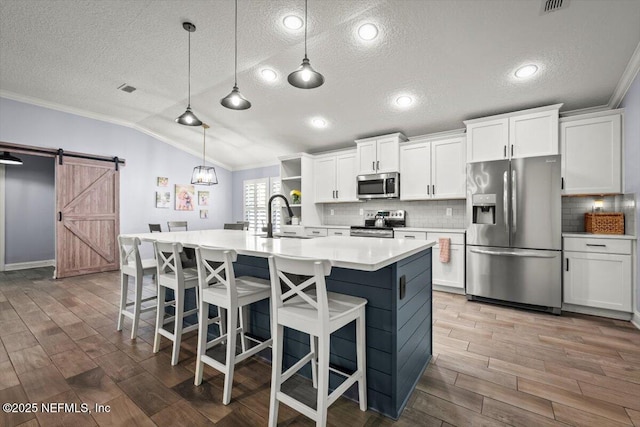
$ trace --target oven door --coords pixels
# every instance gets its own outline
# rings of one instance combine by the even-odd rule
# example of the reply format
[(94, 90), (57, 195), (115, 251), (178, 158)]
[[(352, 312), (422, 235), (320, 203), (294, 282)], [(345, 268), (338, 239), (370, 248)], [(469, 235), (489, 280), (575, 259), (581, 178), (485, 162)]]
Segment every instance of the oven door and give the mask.
[(384, 178), (379, 175), (360, 175), (357, 179), (357, 193), (359, 199), (365, 199), (386, 198), (386, 178)]

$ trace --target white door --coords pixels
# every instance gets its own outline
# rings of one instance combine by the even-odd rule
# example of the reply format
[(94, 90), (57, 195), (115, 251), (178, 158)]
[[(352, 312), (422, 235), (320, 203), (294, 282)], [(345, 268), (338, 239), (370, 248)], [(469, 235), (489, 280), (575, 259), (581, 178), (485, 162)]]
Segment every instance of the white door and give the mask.
[(561, 137), (562, 173), (564, 184), (563, 194), (599, 194), (618, 193), (622, 192), (621, 165), (621, 115), (614, 115), (571, 121), (561, 122), (560, 127)]
[(578, 305), (630, 312), (632, 295), (631, 288), (631, 256), (625, 255), (573, 252), (565, 252), (564, 279), (564, 302)]
[(376, 168), (379, 173), (394, 172), (399, 172), (399, 138), (395, 137), (382, 138), (377, 140), (377, 151)]
[(315, 203), (330, 202), (335, 201), (336, 179), (336, 156), (329, 156), (315, 159), (314, 164), (314, 174), (315, 196)]
[(466, 165), (464, 154), (464, 138), (453, 138), (444, 140), (431, 142), (431, 160), (432, 168), (431, 175), (432, 189), (431, 193), (434, 198), (445, 199), (462, 198), (466, 198), (466, 177), (465, 173)]
[(376, 173), (376, 142), (374, 139), (373, 141), (361, 142), (357, 144), (358, 173), (359, 174), (369, 174)]
[(552, 155), (559, 154), (558, 139), (558, 110), (554, 110), (516, 116), (509, 119), (510, 146), (508, 149), (511, 158), (519, 158)]
[(338, 155), (336, 157), (336, 181), (337, 201), (357, 201), (357, 188), (356, 184), (357, 174), (357, 164), (356, 151), (350, 153)]
[(498, 160), (508, 158), (507, 147), (509, 143), (509, 118), (490, 120), (467, 125), (467, 163), (476, 162)]
[(400, 179), (401, 183), (400, 188), (401, 192), (400, 197), (403, 200), (417, 200), (430, 198), (431, 186), (431, 150), (429, 141), (427, 142), (400, 146)]
[(433, 246), (432, 257), (432, 280), (434, 285), (448, 286), (453, 288), (464, 289), (464, 245), (450, 245), (450, 259), (448, 263), (442, 263), (440, 260), (440, 245)]

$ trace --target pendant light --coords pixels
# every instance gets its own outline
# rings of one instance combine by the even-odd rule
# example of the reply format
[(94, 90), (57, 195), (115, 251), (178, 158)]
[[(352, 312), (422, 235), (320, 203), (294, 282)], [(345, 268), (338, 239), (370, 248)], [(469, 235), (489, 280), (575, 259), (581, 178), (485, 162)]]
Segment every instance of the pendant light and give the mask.
[(8, 152), (4, 151), (2, 155), (0, 155), (0, 164), (17, 165), (22, 165), (23, 161), (17, 157), (13, 156)]
[(300, 67), (288, 76), (288, 82), (293, 86), (304, 89), (312, 89), (321, 86), (324, 82), (324, 77), (312, 68), (309, 60), (307, 57), (307, 29), (308, 25), (307, 18), (307, 0), (305, 0), (305, 18), (304, 22), (305, 28), (305, 55)]
[(190, 43), (191, 33), (196, 31), (196, 26), (189, 22), (184, 22), (182, 25), (185, 30), (189, 33), (188, 38), (189, 42), (188, 43), (188, 105), (186, 111), (175, 120), (179, 124), (190, 126), (199, 126), (203, 124), (195, 115), (191, 110), (190, 103)]
[(206, 124), (202, 124), (203, 130), (203, 161), (201, 166), (196, 166), (193, 171), (191, 180), (191, 184), (202, 185), (211, 185), (218, 184), (217, 174), (214, 167), (210, 167), (206, 166), (205, 154), (206, 146), (206, 130), (210, 127)]
[(251, 103), (247, 99), (243, 97), (239, 90), (237, 86), (237, 33), (238, 11), (238, 7), (237, 0), (235, 0), (235, 57), (234, 80), (234, 85), (232, 90), (230, 94), (220, 100), (220, 102), (224, 107), (235, 110), (243, 110), (247, 109), (251, 107)]

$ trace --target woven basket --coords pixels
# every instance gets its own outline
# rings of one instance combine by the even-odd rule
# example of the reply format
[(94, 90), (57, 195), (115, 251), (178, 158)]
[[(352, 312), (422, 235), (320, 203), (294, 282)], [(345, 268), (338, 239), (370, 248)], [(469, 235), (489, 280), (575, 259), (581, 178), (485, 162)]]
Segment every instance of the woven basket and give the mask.
[(585, 213), (585, 229), (588, 233), (601, 234), (624, 234), (624, 213)]

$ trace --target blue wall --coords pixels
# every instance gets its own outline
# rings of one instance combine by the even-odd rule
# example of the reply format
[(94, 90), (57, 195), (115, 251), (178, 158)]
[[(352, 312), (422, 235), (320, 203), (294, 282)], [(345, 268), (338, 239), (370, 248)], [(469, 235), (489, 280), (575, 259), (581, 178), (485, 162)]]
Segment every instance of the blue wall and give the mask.
[[(195, 210), (187, 212), (173, 210), (174, 184), (189, 184), (193, 167), (200, 164), (202, 160), (141, 132), (131, 128), (7, 99), (0, 97), (0, 141), (10, 143), (50, 148), (62, 148), (66, 150), (106, 156), (116, 156), (126, 159), (126, 166), (121, 169), (120, 184), (121, 233), (148, 232), (148, 223), (161, 223), (165, 229), (168, 220), (188, 220), (190, 229), (222, 228), (223, 224), (232, 220), (232, 173), (221, 167), (216, 167), (219, 184), (211, 187), (196, 186), (196, 191), (210, 191), (209, 207), (201, 207), (209, 210), (209, 219), (203, 220), (199, 217), (199, 206), (195, 206)], [(17, 254), (34, 253), (35, 249), (24, 245), (38, 245), (38, 241), (23, 239), (18, 243), (7, 244), (6, 236), (0, 236), (5, 239), (5, 263), (33, 261)], [(25, 229), (32, 226), (32, 220), (22, 214), (23, 208), (6, 202), (5, 229)], [(172, 205), (170, 209), (155, 209), (155, 193), (162, 190), (171, 192)], [(169, 177), (169, 188), (158, 188), (155, 181), (158, 176)], [(8, 181), (5, 194), (13, 194), (19, 191)]]
[(280, 175), (279, 165), (273, 165), (259, 168), (235, 171), (233, 172), (232, 185), (232, 213), (233, 221), (243, 221), (243, 183), (245, 180), (269, 177), (275, 177)]
[[(640, 72), (628, 90), (620, 106), (625, 108), (624, 133), (625, 141), (624, 159), (625, 175), (625, 193), (636, 193), (636, 231), (638, 232), (640, 225), (640, 211), (638, 204), (640, 201)], [(640, 312), (640, 269), (640, 250), (636, 261), (636, 301), (635, 310)]]

